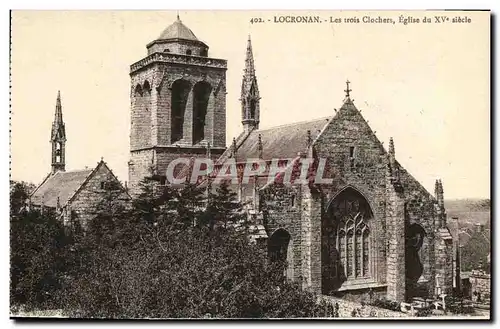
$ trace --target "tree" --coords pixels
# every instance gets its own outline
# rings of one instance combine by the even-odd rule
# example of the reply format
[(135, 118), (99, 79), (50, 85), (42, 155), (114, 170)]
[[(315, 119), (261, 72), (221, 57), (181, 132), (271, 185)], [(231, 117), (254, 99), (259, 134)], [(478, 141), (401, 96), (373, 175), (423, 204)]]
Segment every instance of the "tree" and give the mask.
[(34, 184), (21, 181), (16, 181), (10, 180), (10, 215), (14, 216), (19, 214), (23, 208), (25, 208), (26, 204), (29, 199), (30, 195), (34, 190), (35, 188)]
[(61, 278), (65, 272), (68, 247), (72, 241), (66, 234), (62, 224), (53, 213), (46, 211), (42, 213), (35, 210), (30, 211), (21, 211), (18, 216), (11, 216), (10, 241), (11, 250), (10, 255), (10, 285), (11, 305), (23, 305), (28, 308), (40, 308), (53, 307), (58, 302), (59, 292), (61, 285)]
[(229, 188), (227, 181), (225, 181), (220, 185), (218, 185), (214, 193), (210, 192), (206, 213), (213, 219), (213, 222), (222, 224), (224, 228), (227, 228), (228, 224), (235, 224), (246, 217), (241, 213), (243, 205), (238, 201), (237, 194)]

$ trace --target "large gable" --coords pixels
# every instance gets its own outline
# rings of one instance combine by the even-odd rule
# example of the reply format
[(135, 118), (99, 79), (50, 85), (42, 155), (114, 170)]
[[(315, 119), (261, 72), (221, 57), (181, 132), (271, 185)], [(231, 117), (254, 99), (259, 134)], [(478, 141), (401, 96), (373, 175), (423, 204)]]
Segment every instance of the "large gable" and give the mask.
[(31, 197), (31, 202), (36, 205), (42, 205), (49, 207), (56, 207), (59, 198), (59, 203), (61, 206), (66, 204), (70, 198), (74, 195), (93, 171), (93, 169), (86, 169), (82, 170), (79, 170), (63, 172), (60, 171), (48, 177), (34, 192)]

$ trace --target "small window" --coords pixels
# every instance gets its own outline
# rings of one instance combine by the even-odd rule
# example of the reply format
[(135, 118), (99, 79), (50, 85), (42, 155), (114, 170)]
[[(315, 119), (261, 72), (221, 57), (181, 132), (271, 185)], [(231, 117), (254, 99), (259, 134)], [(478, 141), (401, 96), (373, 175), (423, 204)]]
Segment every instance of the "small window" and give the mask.
[(186, 52), (187, 55), (191, 55), (192, 53), (191, 49), (188, 49)]
[(107, 188), (106, 187), (106, 182), (101, 182), (100, 184), (100, 188), (103, 189)]
[(170, 51), (168, 48), (164, 50), (165, 53), (169, 53)]
[(291, 195), (291, 202), (290, 200), (291, 204), (291, 207), (295, 207), (295, 195)]
[(351, 146), (349, 150), (350, 158), (354, 158), (355, 148), (356, 147)]
[(350, 169), (353, 170), (355, 169), (355, 147), (351, 146), (349, 149), (349, 155)]

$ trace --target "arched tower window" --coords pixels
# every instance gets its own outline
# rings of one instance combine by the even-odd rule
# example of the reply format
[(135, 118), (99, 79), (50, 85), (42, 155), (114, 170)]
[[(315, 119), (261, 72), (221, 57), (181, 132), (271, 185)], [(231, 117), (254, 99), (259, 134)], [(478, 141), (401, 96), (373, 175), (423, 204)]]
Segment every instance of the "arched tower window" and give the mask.
[(145, 81), (143, 87), (143, 96), (146, 97), (150, 96), (151, 92), (151, 87), (148, 81)]
[(192, 55), (192, 51), (193, 50), (190, 49), (186, 50), (186, 55)]
[(62, 159), (62, 144), (61, 142), (57, 142), (56, 145), (56, 149), (55, 153), (56, 157), (55, 159), (56, 163), (60, 163)]
[(199, 143), (201, 141), (205, 138), (205, 123), (207, 111), (208, 103), (210, 95), (212, 88), (210, 84), (206, 82), (199, 82), (194, 85), (193, 91), (193, 144)]
[(171, 93), (171, 143), (181, 140), (184, 136), (183, 137), (184, 132), (183, 128), (184, 122), (185, 109), (191, 85), (188, 81), (180, 79), (176, 81), (172, 84)]
[(142, 89), (141, 85), (138, 84), (135, 88), (134, 91), (134, 96), (137, 97), (142, 97)]
[(343, 282), (363, 278), (368, 278), (372, 276), (370, 262), (371, 237), (370, 224), (373, 214), (367, 201), (359, 192), (352, 188), (347, 188), (336, 196), (329, 206), (327, 215), (323, 221), (322, 234), (322, 248), (323, 288), (327, 291), (335, 290), (341, 286)]
[(256, 102), (255, 99), (251, 99), (250, 102), (250, 119), (255, 119), (256, 106)]

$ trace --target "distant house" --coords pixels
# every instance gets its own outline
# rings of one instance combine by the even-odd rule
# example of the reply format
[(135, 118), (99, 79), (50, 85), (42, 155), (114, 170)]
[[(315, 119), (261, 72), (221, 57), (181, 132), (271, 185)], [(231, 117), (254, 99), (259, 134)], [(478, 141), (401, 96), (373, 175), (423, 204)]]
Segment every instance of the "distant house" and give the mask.
[(58, 94), (56, 105), (56, 113), (52, 128), (52, 170), (30, 196), (29, 207), (42, 210), (46, 209), (53, 211), (62, 218), (65, 224), (70, 225), (77, 219), (84, 228), (88, 221), (96, 215), (96, 208), (102, 202), (104, 194), (112, 190), (117, 199), (126, 203), (131, 199), (128, 193), (108, 166), (102, 159), (95, 168), (89, 169), (65, 171), (65, 147), (66, 137), (64, 123), (62, 119), (62, 111), (60, 94)]

